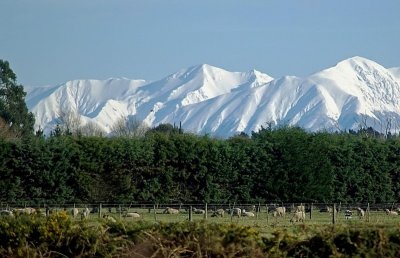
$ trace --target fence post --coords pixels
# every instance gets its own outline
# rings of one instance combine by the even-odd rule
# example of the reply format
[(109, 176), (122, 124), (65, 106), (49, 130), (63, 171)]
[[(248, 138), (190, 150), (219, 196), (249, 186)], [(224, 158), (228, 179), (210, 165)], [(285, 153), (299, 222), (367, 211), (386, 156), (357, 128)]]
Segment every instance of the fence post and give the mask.
[(99, 218), (101, 218), (102, 214), (101, 216), (102, 207), (102, 203), (100, 203), (99, 206)]
[(336, 218), (336, 203), (333, 204), (332, 219), (332, 224), (335, 224)]
[(266, 209), (267, 215), (266, 220), (268, 224), (269, 216), (269, 212), (268, 205), (266, 205)]
[(259, 215), (260, 210), (261, 212), (261, 207), (259, 202), (258, 204), (258, 207), (256, 209), (256, 219), (258, 219)]
[(204, 219), (207, 220), (208, 214), (208, 205), (209, 204), (205, 203), (205, 210)]
[(122, 208), (120, 204), (119, 205), (119, 217), (121, 220), (121, 213), (122, 209), (121, 211)]
[(156, 210), (156, 206), (154, 203), (153, 207), (154, 217), (155, 221), (157, 221)]
[(367, 207), (367, 222), (370, 222), (370, 206), (368, 202)]
[(192, 222), (192, 213), (193, 209), (192, 211), (192, 206), (190, 206), (189, 213), (189, 221)]
[(236, 205), (234, 201), (233, 206), (230, 211), (231, 221), (232, 223), (233, 219), (233, 211), (235, 207), (235, 206)]
[(309, 215), (311, 221), (312, 218), (312, 213), (313, 207), (313, 203), (311, 203), (310, 210), (310, 217)]

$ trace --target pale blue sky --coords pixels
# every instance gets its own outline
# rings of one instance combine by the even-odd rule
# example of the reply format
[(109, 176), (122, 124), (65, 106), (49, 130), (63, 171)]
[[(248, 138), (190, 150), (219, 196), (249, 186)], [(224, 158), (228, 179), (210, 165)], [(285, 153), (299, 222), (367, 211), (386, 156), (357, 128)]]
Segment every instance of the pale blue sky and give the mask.
[(286, 75), (304, 76), (333, 65), (341, 60), (357, 55), (371, 59), (387, 67), (400, 66), (400, 0), (337, 0), (333, 1), (303, 0), (242, 0), (88, 0), (0, 0), (0, 59), (8, 60), (17, 75), (19, 84), (36, 86), (61, 83), (73, 79), (103, 79), (111, 77), (125, 77), (133, 79), (157, 80), (184, 67), (205, 63), (233, 71), (245, 71), (256, 69), (275, 77)]

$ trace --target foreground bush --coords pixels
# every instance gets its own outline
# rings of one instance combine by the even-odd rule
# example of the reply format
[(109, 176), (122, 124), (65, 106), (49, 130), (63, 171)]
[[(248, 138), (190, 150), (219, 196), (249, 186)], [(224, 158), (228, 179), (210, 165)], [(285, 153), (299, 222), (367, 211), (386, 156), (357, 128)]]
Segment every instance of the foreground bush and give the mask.
[(0, 256), (5, 257), (30, 257), (83, 256), (90, 256), (96, 254), (105, 255), (112, 250), (106, 245), (101, 244), (107, 240), (108, 235), (103, 225), (90, 226), (86, 223), (72, 223), (65, 211), (53, 214), (47, 218), (36, 215), (32, 216), (28, 215), (21, 215), (16, 218), (2, 218), (0, 221)]
[(76, 222), (72, 220), (63, 212), (54, 214), (47, 218), (38, 216), (20, 216), (16, 218), (0, 218), (0, 257), (153, 257), (355, 257), (400, 257), (400, 230), (378, 225), (368, 225), (356, 228), (345, 227), (309, 226), (302, 225), (287, 229), (277, 229), (267, 236), (261, 234), (256, 228), (231, 224), (222, 224), (201, 222), (167, 223), (152, 224), (141, 222), (111, 222), (103, 220)]

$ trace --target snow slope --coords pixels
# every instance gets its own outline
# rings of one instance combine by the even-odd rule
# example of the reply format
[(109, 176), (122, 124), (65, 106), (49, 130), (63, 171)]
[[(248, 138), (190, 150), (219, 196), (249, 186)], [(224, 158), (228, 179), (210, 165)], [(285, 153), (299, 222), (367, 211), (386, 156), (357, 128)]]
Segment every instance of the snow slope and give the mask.
[(51, 87), (32, 88), (28, 89), (27, 102), (29, 108), (36, 116), (36, 127), (44, 128), (46, 133), (52, 130), (59, 120), (60, 110), (67, 110), (80, 116), (83, 124), (89, 122), (95, 123), (109, 134), (113, 125), (120, 117), (134, 116), (152, 126), (162, 123), (181, 123), (185, 131), (227, 137), (242, 132), (251, 133), (270, 123), (277, 125), (298, 125), (312, 131), (323, 130), (337, 130), (356, 129), (360, 126), (371, 126), (380, 132), (389, 120), (392, 125), (391, 129), (396, 131), (396, 124), (400, 125), (400, 68), (387, 69), (373, 61), (360, 57), (354, 57), (342, 61), (332, 67), (303, 78), (288, 76), (276, 79), (255, 70), (247, 72), (231, 72), (205, 64), (181, 70), (158, 81), (148, 82), (142, 80), (112, 79), (103, 81), (95, 80), (77, 80)]
[(80, 116), (83, 124), (92, 121), (108, 134), (113, 126), (121, 117), (133, 116), (151, 125), (157, 124), (165, 120), (165, 117), (170, 117), (172, 123), (174, 119), (173, 113), (182, 107), (204, 101), (229, 92), (238, 87), (252, 88), (266, 83), (274, 79), (269, 76), (254, 70), (249, 72), (229, 72), (223, 69), (204, 64), (183, 69), (158, 81), (148, 83), (142, 80), (110, 79), (105, 81), (93, 80), (78, 80), (52, 87), (31, 88), (27, 89), (27, 106), (36, 116), (36, 127), (41, 127), (47, 135), (59, 121), (61, 111), (74, 113)]

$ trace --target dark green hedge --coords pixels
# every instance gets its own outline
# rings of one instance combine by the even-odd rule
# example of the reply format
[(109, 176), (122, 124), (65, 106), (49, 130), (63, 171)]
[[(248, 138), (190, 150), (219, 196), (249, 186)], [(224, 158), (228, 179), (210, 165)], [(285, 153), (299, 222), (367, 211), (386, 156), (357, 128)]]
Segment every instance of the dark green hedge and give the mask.
[(398, 201), (400, 194), (400, 140), (396, 137), (384, 139), (365, 134), (351, 134), (309, 133), (299, 128), (288, 128), (272, 129), (263, 129), (250, 137), (238, 136), (227, 139), (218, 139), (184, 133), (168, 133), (152, 132), (141, 138), (116, 138), (68, 136), (36, 137), (19, 140), (10, 140), (0, 139), (0, 197), (2, 202), (20, 202), (32, 200), (42, 203), (89, 202), (233, 202), (262, 202), (268, 200), (298, 202), (385, 202)]

